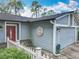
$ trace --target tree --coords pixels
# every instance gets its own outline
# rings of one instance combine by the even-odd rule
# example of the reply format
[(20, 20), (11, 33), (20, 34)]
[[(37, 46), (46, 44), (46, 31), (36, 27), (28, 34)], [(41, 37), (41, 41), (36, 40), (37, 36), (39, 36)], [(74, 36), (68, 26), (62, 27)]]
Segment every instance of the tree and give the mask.
[(47, 14), (47, 8), (44, 8), (43, 11), (44, 12), (40, 15), (42, 16), (46, 16)]
[(43, 10), (43, 14), (42, 12), (41, 16), (46, 16), (53, 15), (55, 12), (52, 10), (48, 10), (47, 12), (47, 8), (44, 8)]
[(41, 6), (38, 1), (33, 1), (31, 6), (32, 18), (35, 14), (36, 18), (38, 17)]
[(14, 14), (19, 15), (20, 15), (20, 11), (24, 10), (23, 5), (21, 1), (22, 0), (9, 0), (8, 7), (9, 5), (9, 9), (12, 13), (13, 10)]
[(8, 6), (7, 7), (7, 2), (5, 0), (1, 2), (0, 3), (0, 12), (3, 13), (9, 13)]
[(53, 10), (49, 10), (48, 13), (48, 15), (53, 15), (55, 12)]

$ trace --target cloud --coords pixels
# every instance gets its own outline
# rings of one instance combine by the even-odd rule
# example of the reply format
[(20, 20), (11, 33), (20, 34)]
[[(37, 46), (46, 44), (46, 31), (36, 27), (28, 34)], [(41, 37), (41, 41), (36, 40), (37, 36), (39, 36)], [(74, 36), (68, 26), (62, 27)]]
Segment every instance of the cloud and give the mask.
[[(62, 2), (58, 2), (57, 4), (50, 6), (42, 6), (42, 8), (47, 8), (47, 11), (52, 10), (54, 10), (54, 12), (59, 13), (69, 11), (76, 10), (74, 9), (78, 8), (79, 4), (77, 1), (73, 0), (69, 0), (69, 3), (67, 4)], [(30, 10), (32, 8), (26, 7), (24, 7), (25, 11), (25, 12), (22, 13), (22, 17), (23, 16), (31, 17), (32, 14)], [(39, 13), (42, 14), (40, 13), (45, 12), (43, 10)]]
[(32, 14), (29, 7), (24, 7), (24, 12), (21, 12), (21, 15), (27, 17), (25, 16), (30, 17), (31, 17)]
[(68, 6), (73, 7), (77, 7), (79, 4), (79, 3), (74, 0), (69, 0), (70, 4), (69, 2)]
[(72, 9), (68, 7), (68, 5), (62, 2), (58, 2), (58, 4), (51, 7), (55, 9), (53, 10), (59, 10), (60, 12), (63, 11), (70, 11)]
[(63, 12), (75, 10), (75, 9), (79, 7), (76, 6), (79, 6), (79, 3), (77, 1), (73, 0), (69, 0), (69, 4), (63, 3), (64, 2), (59, 2), (55, 5), (51, 6), (47, 6), (45, 7), (49, 10), (53, 10), (57, 13), (59, 13), (63, 11)]

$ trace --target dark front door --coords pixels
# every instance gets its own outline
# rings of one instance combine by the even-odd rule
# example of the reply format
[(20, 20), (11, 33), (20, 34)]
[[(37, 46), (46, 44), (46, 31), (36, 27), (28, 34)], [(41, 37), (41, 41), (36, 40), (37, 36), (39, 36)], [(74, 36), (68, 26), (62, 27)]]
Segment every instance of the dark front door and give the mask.
[(16, 41), (16, 26), (7, 26), (7, 38), (8, 36), (10, 40), (15, 41)]

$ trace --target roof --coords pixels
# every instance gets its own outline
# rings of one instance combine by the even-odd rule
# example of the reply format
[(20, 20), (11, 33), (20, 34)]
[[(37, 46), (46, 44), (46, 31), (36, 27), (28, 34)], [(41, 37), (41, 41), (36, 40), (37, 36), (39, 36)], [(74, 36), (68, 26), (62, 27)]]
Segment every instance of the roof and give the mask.
[(31, 19), (33, 18), (24, 17), (15, 15), (4, 13), (0, 13), (0, 20), (3, 21), (17, 21), (22, 22), (26, 22)]
[(0, 20), (3, 21), (11, 21), (24, 22), (29, 22), (40, 21), (49, 20), (53, 20), (61, 16), (66, 14), (73, 13), (73, 11), (69, 11), (71, 12), (66, 12), (62, 13), (49, 16), (46, 16), (38, 18), (32, 18), (19, 16), (10, 14), (0, 13)]
[(42, 21), (47, 20), (54, 20), (59, 17), (64, 15), (67, 14), (73, 13), (75, 11), (69, 11), (71, 12), (67, 12), (56, 14), (48, 16), (40, 17), (41, 18), (36, 18), (33, 20), (31, 21), (39, 21), (44, 20)]

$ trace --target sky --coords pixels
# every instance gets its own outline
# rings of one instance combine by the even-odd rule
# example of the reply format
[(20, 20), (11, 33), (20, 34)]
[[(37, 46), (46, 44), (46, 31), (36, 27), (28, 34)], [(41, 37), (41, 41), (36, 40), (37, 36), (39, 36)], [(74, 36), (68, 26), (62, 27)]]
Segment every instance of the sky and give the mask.
[[(44, 6), (49, 6), (59, 3), (57, 2), (62, 2), (67, 3), (70, 1), (66, 0), (37, 0), (35, 1), (39, 1), (40, 4)], [(30, 6), (33, 0), (21, 0), (23, 1), (25, 5), (29, 5)]]
[[(37, 0), (42, 6), (43, 8), (47, 8), (47, 12), (49, 10), (53, 10), (57, 13), (59, 13), (68, 11), (77, 10), (75, 9), (79, 8), (79, 0)], [(22, 17), (23, 16), (31, 17), (32, 14), (30, 10), (31, 6), (31, 4), (33, 0), (21, 0), (24, 4), (24, 5), (25, 12), (22, 13)]]

